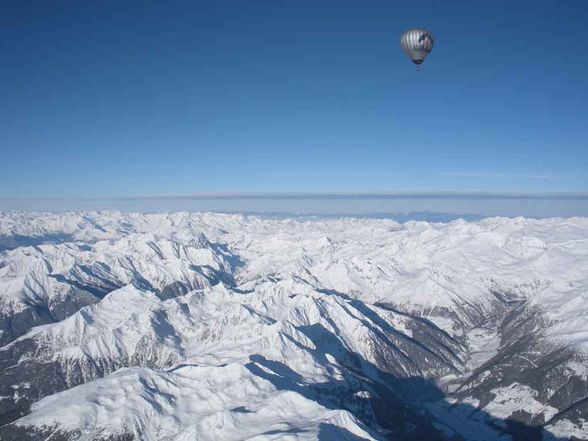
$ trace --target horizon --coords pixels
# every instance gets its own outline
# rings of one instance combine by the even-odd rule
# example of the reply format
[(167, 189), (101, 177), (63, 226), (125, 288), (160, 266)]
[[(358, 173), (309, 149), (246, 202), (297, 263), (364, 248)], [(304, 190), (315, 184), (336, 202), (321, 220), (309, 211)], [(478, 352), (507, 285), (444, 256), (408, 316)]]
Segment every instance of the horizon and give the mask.
[(521, 216), (539, 218), (588, 216), (588, 192), (544, 192), (532, 193), (510, 192), (376, 192), (372, 193), (326, 192), (293, 192), (207, 193), (187, 195), (155, 195), (108, 197), (0, 198), (0, 211), (26, 211), (49, 212), (76, 211), (169, 212), (207, 212), (267, 215), (316, 216), (347, 216), (358, 217), (418, 215), (428, 214), (433, 218), (473, 218), (500, 216), (511, 217)]

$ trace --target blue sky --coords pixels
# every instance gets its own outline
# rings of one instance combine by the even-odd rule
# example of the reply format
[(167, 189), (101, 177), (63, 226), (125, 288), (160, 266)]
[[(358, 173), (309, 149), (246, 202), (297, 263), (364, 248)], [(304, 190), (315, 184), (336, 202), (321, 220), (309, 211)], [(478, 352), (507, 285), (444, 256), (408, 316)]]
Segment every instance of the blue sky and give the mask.
[[(0, 198), (150, 195), (181, 195), (205, 192), (246, 192), (503, 191), (534, 192), (588, 190), (587, 61), (584, 55), (588, 5), (584, 0), (519, 2), (505, 1), (267, 1), (200, 1), (4, 2), (0, 19)], [(436, 38), (436, 46), (418, 74), (397, 45), (401, 31), (416, 26), (428, 27)]]

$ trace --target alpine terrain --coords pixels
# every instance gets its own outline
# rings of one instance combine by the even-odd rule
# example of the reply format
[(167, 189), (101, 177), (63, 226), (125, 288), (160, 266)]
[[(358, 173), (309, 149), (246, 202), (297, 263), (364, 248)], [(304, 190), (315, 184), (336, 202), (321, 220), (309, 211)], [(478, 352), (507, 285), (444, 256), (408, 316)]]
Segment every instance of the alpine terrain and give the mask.
[(151, 214), (91, 212), (58, 214), (0, 213), (0, 440), (271, 440), (275, 439), (326, 440), (553, 440), (588, 439), (588, 218), (489, 218), (474, 222), (433, 223), (379, 219), (276, 219), (238, 215), (177, 213)]

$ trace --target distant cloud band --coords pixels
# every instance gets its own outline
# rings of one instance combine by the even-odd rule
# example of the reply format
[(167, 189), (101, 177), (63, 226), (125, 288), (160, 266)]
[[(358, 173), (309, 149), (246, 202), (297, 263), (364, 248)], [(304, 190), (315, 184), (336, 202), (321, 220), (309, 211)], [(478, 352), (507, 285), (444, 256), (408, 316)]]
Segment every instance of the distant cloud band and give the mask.
[(22, 197), (0, 198), (0, 200), (11, 201), (26, 200), (93, 201), (123, 201), (146, 200), (212, 200), (216, 199), (231, 200), (274, 200), (278, 199), (287, 200), (351, 200), (355, 199), (376, 200), (425, 199), (448, 200), (588, 200), (588, 192), (556, 192), (534, 193), (512, 192), (451, 192), (373, 192), (367, 193), (319, 192), (235, 192), (199, 193), (184, 195), (139, 195), (117, 196), (73, 197)]

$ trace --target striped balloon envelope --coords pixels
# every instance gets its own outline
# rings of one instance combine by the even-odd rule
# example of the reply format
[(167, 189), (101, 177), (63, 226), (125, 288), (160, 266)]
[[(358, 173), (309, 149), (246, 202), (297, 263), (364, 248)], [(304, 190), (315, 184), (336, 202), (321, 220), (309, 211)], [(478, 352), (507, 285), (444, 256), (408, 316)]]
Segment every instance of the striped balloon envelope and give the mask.
[(431, 52), (434, 44), (434, 40), (432, 34), (427, 30), (420, 28), (416, 28), (405, 31), (402, 35), (400, 42), (402, 48), (406, 55), (411, 59), (414, 64), (418, 66), (423, 63), (428, 54)]

